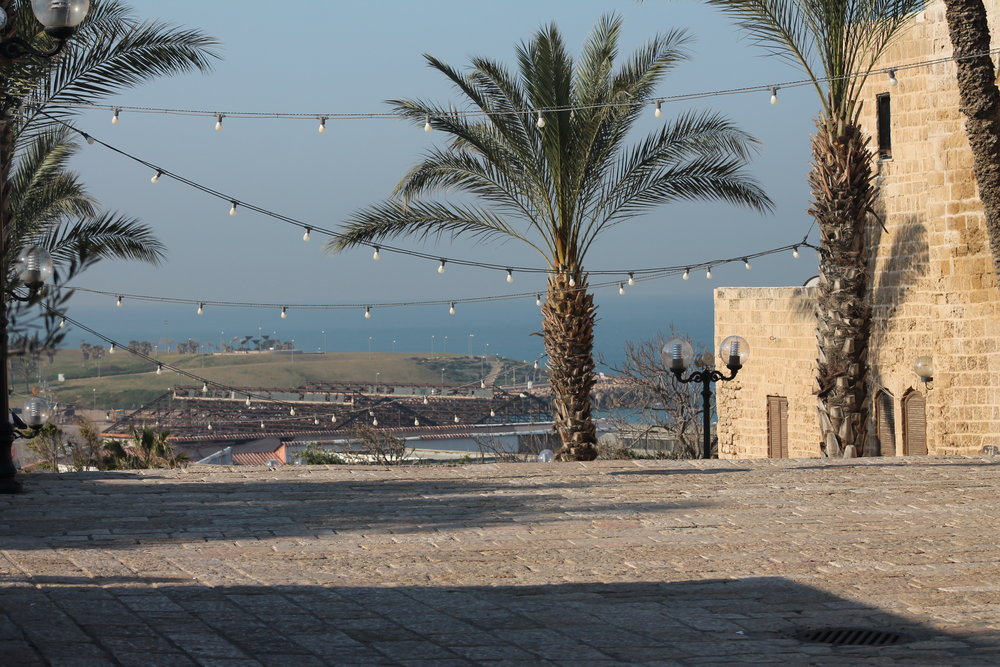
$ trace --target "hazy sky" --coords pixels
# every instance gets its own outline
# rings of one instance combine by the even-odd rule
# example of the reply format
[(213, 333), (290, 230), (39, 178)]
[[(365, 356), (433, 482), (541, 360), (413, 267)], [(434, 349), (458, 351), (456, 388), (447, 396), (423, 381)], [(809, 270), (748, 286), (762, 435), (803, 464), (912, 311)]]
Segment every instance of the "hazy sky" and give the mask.
[[(512, 63), (514, 46), (549, 20), (558, 23), (574, 53), (602, 13), (616, 11), (624, 17), (624, 56), (658, 32), (684, 27), (694, 35), (690, 59), (666, 78), (659, 92), (664, 96), (770, 84), (801, 78), (799, 73), (753, 47), (718, 13), (695, 2), (656, 0), (511, 0), (503, 3), (474, 0), (310, 0), (284, 4), (232, 0), (130, 0), (137, 15), (201, 29), (221, 42), (222, 59), (212, 73), (160, 80), (107, 101), (111, 104), (210, 110), (312, 113), (385, 112), (387, 98), (411, 97), (446, 102), (460, 99), (442, 78), (423, 64), (424, 51), (461, 67), (475, 54)], [(322, 251), (323, 236), (304, 244), (301, 230), (248, 211), (229, 217), (229, 204), (165, 178), (153, 186), (150, 171), (97, 146), (85, 146), (74, 165), (103, 205), (151, 223), (170, 250), (165, 266), (110, 263), (88, 270), (75, 284), (96, 289), (182, 298), (287, 303), (293, 316), (295, 303), (375, 303), (405, 300), (456, 299), (545, 289), (543, 277), (520, 276), (508, 285), (502, 272), (456, 267), (438, 276), (436, 262), (386, 254), (376, 263), (365, 248), (330, 257)], [(106, 142), (234, 197), (329, 228), (354, 210), (382, 199), (426, 148), (445, 137), (397, 120), (329, 121), (326, 134), (317, 133), (317, 120), (256, 120), (227, 118), (223, 132), (213, 132), (214, 118), (123, 113), (116, 127), (107, 111), (87, 111), (77, 120), (81, 128)], [(722, 111), (764, 143), (751, 169), (777, 203), (777, 213), (766, 216), (715, 203), (665, 206), (641, 220), (612, 229), (589, 256), (588, 269), (640, 268), (691, 263), (754, 252), (800, 240), (812, 223), (807, 214), (808, 137), (818, 101), (812, 88), (783, 89), (779, 105), (770, 106), (767, 93), (711, 97), (688, 104)], [(739, 263), (715, 270), (715, 280), (671, 278), (637, 285), (631, 293), (661, 296), (666, 319), (674, 296), (698, 296), (710, 303), (712, 287), (727, 285), (799, 285), (817, 272), (815, 254), (804, 252), (798, 261), (788, 253), (755, 261), (749, 273)], [(541, 259), (514, 243), (416, 245), (405, 239), (394, 244), (424, 248), (435, 255), (541, 267)], [(660, 123), (650, 110), (639, 126), (642, 136)], [(108, 299), (79, 294), (73, 304), (106, 304)], [(667, 104), (666, 116), (681, 110), (681, 105)], [(428, 317), (424, 309), (414, 309), (414, 317)]]

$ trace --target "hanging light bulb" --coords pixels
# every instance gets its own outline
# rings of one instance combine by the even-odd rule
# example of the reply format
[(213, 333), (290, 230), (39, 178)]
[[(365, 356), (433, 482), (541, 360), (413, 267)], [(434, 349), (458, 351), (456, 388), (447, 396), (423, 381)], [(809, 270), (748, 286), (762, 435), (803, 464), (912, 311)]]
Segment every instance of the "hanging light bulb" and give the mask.
[(251, 399), (249, 395), (248, 395), (245, 401), (245, 404), (247, 408), (251, 407)]
[(214, 128), (217, 132), (222, 130), (223, 128), (223, 115), (221, 114), (217, 114), (217, 121)]
[(327, 118), (325, 117), (320, 117), (320, 124), (318, 130), (319, 133), (322, 134), (326, 132), (326, 124)]
[(113, 341), (109, 346), (109, 351), (108, 349), (109, 354), (114, 354), (116, 350), (116, 345)]
[(794, 246), (793, 249), (793, 258), (797, 259), (800, 258), (800, 253), (798, 247), (799, 246)]
[(207, 382), (204, 382), (201, 391), (204, 394), (208, 392), (208, 387)]
[(419, 418), (414, 417), (414, 423), (413, 421), (414, 426), (419, 426), (420, 424)]
[(429, 402), (427, 395), (426, 394), (423, 398), (423, 404), (428, 404)]
[(576, 285), (575, 277), (571, 276), (568, 283), (569, 287), (575, 287)]
[(624, 296), (625, 292), (625, 284), (623, 283), (619, 283), (619, 294)]
[(96, 141), (96, 139), (90, 135), (86, 133), (81, 133), (89, 145), (94, 145)]
[(335, 423), (337, 420), (336, 416), (335, 414), (331, 414), (331, 423)]
[(120, 109), (116, 108), (113, 111), (113, 116), (110, 122), (114, 125), (118, 125), (120, 121), (119, 117), (120, 113)]
[(686, 268), (684, 271), (683, 276), (683, 280), (689, 280), (690, 274), (690, 269)]
[(380, 247), (378, 246), (374, 246), (374, 251), (372, 257), (373, 260), (376, 261), (380, 260)]
[(289, 412), (290, 416), (295, 416), (296, 414), (296, 412), (294, 406), (290, 408)]
[(59, 328), (61, 328), (61, 329), (66, 327), (66, 322), (65, 318), (62, 318), (60, 319)]
[(302, 239), (305, 242), (309, 242), (311, 239), (311, 228), (307, 227), (306, 226)]
[(123, 297), (119, 295), (116, 301), (116, 306), (120, 308), (123, 304)]
[(370, 319), (372, 317), (371, 308), (370, 306), (366, 306), (365, 309), (364, 316), (366, 319)]
[(196, 313), (198, 315), (203, 315), (204, 313), (204, 303), (199, 303)]
[(207, 430), (211, 431), (212, 429), (213, 431), (213, 427), (210, 421), (207, 425)]
[(431, 132), (433, 128), (432, 127), (430, 120), (430, 115), (426, 113), (425, 118), (424, 132)]
[(712, 268), (710, 265), (708, 268), (707, 266), (706, 277), (707, 279), (711, 279), (713, 276), (712, 272)]
[(265, 429), (265, 424), (262, 420), (260, 423), (260, 427), (261, 429)]
[(453, 419), (453, 420), (455, 423), (459, 423), (460, 421), (460, 419), (458, 415), (456, 414)]
[(449, 314), (451, 315), (455, 315), (456, 313), (455, 302), (451, 302), (449, 310)]
[(535, 360), (533, 364), (533, 368), (536, 370), (538, 370), (540, 366), (538, 360)]
[(314, 418), (314, 425), (319, 425), (320, 421), (318, 417)]
[(374, 426), (378, 426), (379, 422), (378, 422), (377, 418), (373, 418), (372, 421), (372, 425)]
[(283, 306), (281, 308), (281, 312), (280, 317), (283, 319), (287, 319), (287, 307)]
[(513, 273), (512, 269), (507, 268), (507, 273), (506, 282), (511, 283), (515, 282), (514, 281)]
[(752, 269), (752, 265), (748, 259), (749, 258), (743, 258), (744, 265), (746, 270), (750, 270)]
[(163, 171), (161, 170), (156, 170), (156, 171), (153, 177), (151, 177), (150, 182), (154, 184), (158, 183), (159, 179), (163, 175)]
[(770, 89), (771, 94), (770, 99), (770, 105), (778, 105), (778, 95), (777, 97), (778, 90), (777, 86)]
[(634, 272), (629, 272), (628, 275), (628, 279), (627, 284), (630, 286), (634, 286), (635, 284)]
[(661, 100), (657, 100), (654, 112), (654, 116), (657, 118), (661, 118), (663, 114), (662, 115), (662, 110), (661, 108), (662, 102)]
[(495, 417), (496, 415), (496, 414), (495, 410), (491, 408), (490, 413), (490, 417)]
[(229, 212), (230, 217), (231, 216), (236, 216), (237, 214), (237, 210), (238, 202), (234, 200), (231, 203), (231, 208)]
[(536, 294), (536, 301), (535, 299), (536, 306), (540, 306), (542, 305), (542, 301), (541, 296), (540, 294)]
[(895, 70), (889, 68), (888, 73), (889, 82), (891, 86), (896, 86), (898, 83), (898, 81), (895, 74)]
[(162, 364), (158, 364), (157, 366), (156, 373), (157, 375), (161, 375), (162, 373), (163, 368)]
[(544, 128), (546, 123), (541, 110), (539, 110), (537, 115), (536, 126), (539, 128)]
[(440, 275), (441, 274), (445, 273), (446, 268), (445, 270), (446, 260), (444, 259), (440, 259), (440, 263), (437, 271)]

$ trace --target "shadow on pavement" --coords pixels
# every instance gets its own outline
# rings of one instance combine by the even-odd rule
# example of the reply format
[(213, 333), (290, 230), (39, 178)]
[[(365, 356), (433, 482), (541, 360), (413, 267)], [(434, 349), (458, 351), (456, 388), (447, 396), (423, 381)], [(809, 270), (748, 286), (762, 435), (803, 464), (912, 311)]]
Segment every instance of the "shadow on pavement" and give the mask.
[(570, 483), (553, 478), (520, 476), (471, 479), (453, 477), (415, 480), (375, 477), (333, 481), (272, 478), (258, 472), (251, 480), (238, 474), (227, 475), (227, 481), (210, 481), (148, 475), (142, 483), (114, 483), (123, 479), (114, 473), (37, 474), (21, 476), (29, 492), (7, 498), (10, 505), (0, 524), (0, 543), (7, 548), (130, 548), (152, 543), (310, 536), (325, 532), (347, 533), (392, 532), (430, 532), (464, 528), (561, 521), (587, 514), (667, 513), (714, 505), (700, 500), (634, 500), (625, 482), (576, 480)]
[[(131, 583), (56, 577), (34, 580), (32, 585), (6, 586), (0, 601), (0, 625), (7, 664), (29, 663), (160, 665), (215, 664), (339, 664), (454, 665), (496, 661), (518, 664), (561, 663), (710, 664), (770, 661), (791, 664), (995, 664), (1000, 638), (995, 634), (964, 635), (940, 631), (818, 589), (778, 577), (660, 583), (572, 584), (485, 587), (263, 586), (150, 586), (142, 578)], [(829, 626), (848, 626), (903, 633), (905, 642), (886, 646), (835, 646), (792, 639), (797, 631)]]

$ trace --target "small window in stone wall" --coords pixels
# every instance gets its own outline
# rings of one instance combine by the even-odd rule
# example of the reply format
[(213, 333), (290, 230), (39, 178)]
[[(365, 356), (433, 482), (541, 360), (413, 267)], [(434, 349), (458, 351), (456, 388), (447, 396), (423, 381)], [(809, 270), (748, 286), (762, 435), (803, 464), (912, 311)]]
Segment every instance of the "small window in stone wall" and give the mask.
[(890, 95), (886, 93), (878, 95), (876, 99), (878, 144), (879, 159), (887, 160), (892, 158), (891, 133), (891, 108)]

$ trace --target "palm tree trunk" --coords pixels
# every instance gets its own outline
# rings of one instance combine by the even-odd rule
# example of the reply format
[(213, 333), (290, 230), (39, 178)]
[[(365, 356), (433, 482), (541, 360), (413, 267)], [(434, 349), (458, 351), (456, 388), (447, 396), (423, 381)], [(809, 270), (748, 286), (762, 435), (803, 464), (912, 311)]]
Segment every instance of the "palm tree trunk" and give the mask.
[(817, 299), (818, 377), (819, 416), (822, 439), (820, 448), (827, 457), (843, 456), (852, 445), (856, 456), (864, 455), (868, 413), (866, 377), (868, 369), (867, 349), (870, 330), (870, 307), (867, 278), (870, 249), (865, 242), (865, 231), (872, 209), (874, 193), (871, 183), (872, 152), (867, 148), (868, 140), (855, 123), (820, 120), (812, 144), (813, 166), (809, 179), (813, 202), (810, 212), (819, 225), (822, 244), (820, 255), (820, 287)]
[(957, 82), (960, 98), (960, 108), (967, 118), (966, 129), (974, 160), (974, 171), (984, 209), (987, 231), (996, 274), (1000, 279), (1000, 91), (996, 85), (994, 67), (989, 52), (991, 44), (986, 11), (982, 0), (945, 0), (946, 16), (957, 69)]
[(574, 275), (575, 286), (569, 286), (570, 275), (561, 273), (550, 278), (546, 301), (542, 308), (544, 341), (549, 360), (549, 373), (553, 396), (554, 425), (563, 444), (555, 456), (556, 460), (569, 461), (588, 461), (596, 459), (596, 429), (591, 413), (591, 391), (595, 382), (593, 354), (595, 307), (584, 276), (579, 272)]

